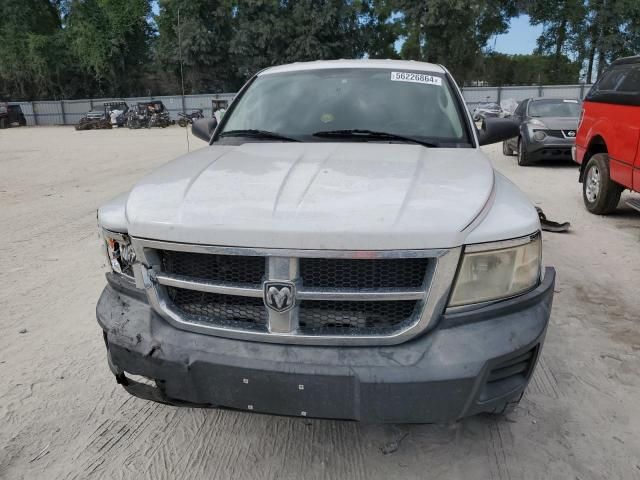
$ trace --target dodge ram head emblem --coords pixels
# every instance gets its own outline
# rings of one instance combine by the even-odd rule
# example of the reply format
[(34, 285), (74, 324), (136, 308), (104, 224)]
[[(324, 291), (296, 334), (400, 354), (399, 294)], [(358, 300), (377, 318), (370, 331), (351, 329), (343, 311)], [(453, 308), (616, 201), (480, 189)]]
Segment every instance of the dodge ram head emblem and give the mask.
[(285, 312), (293, 308), (295, 304), (295, 285), (290, 282), (268, 282), (270, 281), (264, 283), (264, 289), (263, 293), (265, 305), (270, 309), (276, 312), (281, 313)]

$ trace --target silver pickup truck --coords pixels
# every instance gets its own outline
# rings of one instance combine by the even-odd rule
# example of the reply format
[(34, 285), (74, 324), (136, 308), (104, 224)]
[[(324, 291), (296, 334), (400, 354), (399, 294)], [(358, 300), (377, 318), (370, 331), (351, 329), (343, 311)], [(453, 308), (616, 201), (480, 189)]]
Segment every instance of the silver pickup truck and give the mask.
[(292, 416), (349, 419), (371, 422), (445, 422), (480, 412), (501, 412), (521, 398), (539, 357), (550, 315), (555, 271), (542, 266), (540, 223), (535, 209), (521, 191), (494, 169), (479, 147), (517, 136), (517, 126), (507, 119), (489, 118), (477, 129), (451, 76), (443, 66), (416, 62), (376, 60), (343, 60), (292, 64), (262, 70), (242, 88), (219, 124), (211, 118), (194, 121), (193, 132), (210, 145), (169, 163), (141, 180), (132, 190), (99, 208), (98, 219), (110, 268), (96, 314), (104, 335), (110, 368), (121, 385), (133, 395), (169, 404), (215, 407)]

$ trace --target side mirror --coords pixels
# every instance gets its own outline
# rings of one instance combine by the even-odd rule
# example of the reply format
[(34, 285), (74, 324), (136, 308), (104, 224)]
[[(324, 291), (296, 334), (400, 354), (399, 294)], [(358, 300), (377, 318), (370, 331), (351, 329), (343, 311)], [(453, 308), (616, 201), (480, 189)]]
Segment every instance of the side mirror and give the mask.
[(478, 132), (478, 137), (480, 145), (487, 145), (507, 140), (519, 136), (519, 125), (512, 118), (505, 118), (489, 117), (484, 120), (481, 128)]
[(217, 125), (217, 120), (214, 118), (201, 118), (193, 121), (192, 127), (192, 131), (193, 135), (202, 140), (209, 142), (214, 131)]

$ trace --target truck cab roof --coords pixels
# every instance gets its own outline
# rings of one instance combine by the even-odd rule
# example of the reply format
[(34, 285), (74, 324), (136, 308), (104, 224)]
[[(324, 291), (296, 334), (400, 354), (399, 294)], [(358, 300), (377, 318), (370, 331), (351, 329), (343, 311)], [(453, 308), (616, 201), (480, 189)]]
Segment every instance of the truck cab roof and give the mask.
[(279, 73), (314, 70), (329, 69), (338, 69), (369, 68), (395, 70), (408, 70), (442, 74), (447, 72), (441, 65), (422, 62), (399, 60), (373, 60), (369, 59), (363, 60), (353, 60), (342, 59), (338, 60), (329, 60), (306, 62), (300, 62), (266, 68), (257, 75), (263, 75)]

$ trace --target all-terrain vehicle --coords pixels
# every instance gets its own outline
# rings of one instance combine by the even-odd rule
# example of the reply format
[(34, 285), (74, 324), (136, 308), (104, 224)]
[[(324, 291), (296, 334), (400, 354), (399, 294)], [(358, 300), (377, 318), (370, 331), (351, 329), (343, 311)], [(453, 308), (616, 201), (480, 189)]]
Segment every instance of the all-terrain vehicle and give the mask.
[(117, 101), (113, 102), (104, 102), (102, 111), (95, 109), (90, 111), (84, 116), (83, 116), (75, 127), (78, 130), (103, 129), (110, 129), (114, 127), (123, 127), (126, 123), (126, 116), (129, 108), (126, 102), (122, 101)]
[(229, 104), (228, 100), (221, 100), (217, 99), (212, 101), (212, 117), (216, 119), (217, 122), (220, 123), (223, 116), (227, 109)]
[(178, 121), (178, 125), (181, 127), (186, 127), (194, 122), (192, 121), (199, 119), (204, 118), (203, 109), (194, 109), (191, 113), (187, 114), (182, 112), (178, 113), (179, 118)]
[(11, 104), (0, 102), (0, 129), (16, 126), (26, 126), (27, 122), (25, 117), (19, 104)]
[(174, 123), (171, 119), (168, 111), (161, 100), (154, 100), (147, 102), (138, 102), (136, 106), (127, 117), (127, 126), (132, 129), (158, 127), (164, 128)]
[[(575, 161), (581, 165), (579, 179), (583, 188), (583, 200), (588, 212), (604, 215), (612, 213), (617, 207), (624, 189), (640, 192), (640, 151), (638, 147), (640, 139), (640, 55), (617, 60), (604, 72), (590, 90), (584, 101), (576, 138), (576, 145), (572, 152)], [(640, 211), (640, 199), (636, 197), (626, 201), (629, 206)]]

